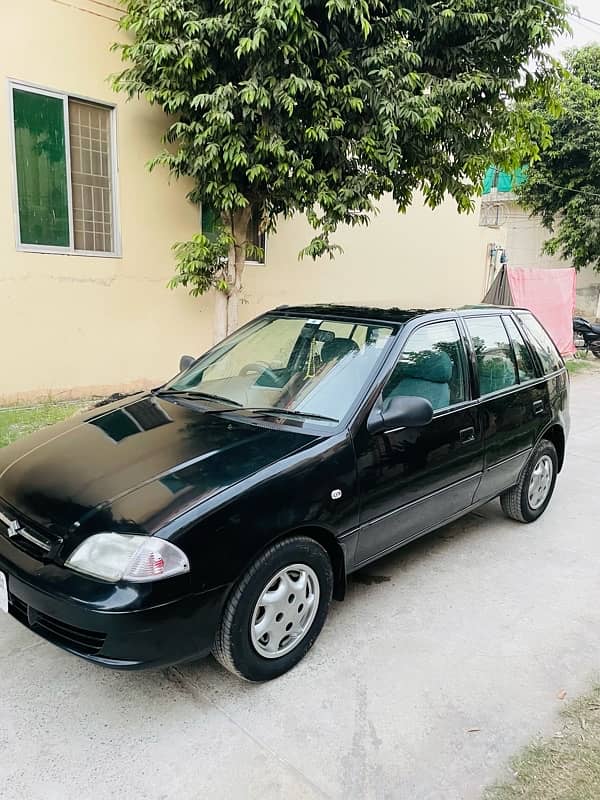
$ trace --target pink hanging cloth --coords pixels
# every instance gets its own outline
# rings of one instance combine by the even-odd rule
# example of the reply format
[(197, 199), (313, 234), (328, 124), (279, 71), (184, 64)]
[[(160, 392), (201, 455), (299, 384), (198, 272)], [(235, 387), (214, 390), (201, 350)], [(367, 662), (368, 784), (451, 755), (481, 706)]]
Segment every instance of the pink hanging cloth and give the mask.
[(508, 268), (507, 273), (514, 306), (528, 308), (536, 315), (552, 337), (562, 355), (571, 355), (575, 352), (572, 323), (576, 300), (576, 272), (573, 268), (559, 269), (538, 269)]

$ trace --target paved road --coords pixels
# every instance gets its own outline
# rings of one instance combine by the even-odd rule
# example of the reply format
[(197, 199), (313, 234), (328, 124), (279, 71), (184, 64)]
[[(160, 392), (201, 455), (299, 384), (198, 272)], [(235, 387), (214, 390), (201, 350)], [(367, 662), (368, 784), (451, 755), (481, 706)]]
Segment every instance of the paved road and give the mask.
[(258, 686), (240, 683), (210, 660), (190, 666), (148, 673), (117, 673), (97, 668), (42, 642), (9, 618), (0, 618), (0, 797), (12, 800), (111, 800), (115, 797), (197, 799), (392, 798), (396, 800), (463, 800), (479, 797), (485, 784), (508, 775), (507, 760), (536, 733), (551, 733), (557, 724), (561, 689), (572, 696), (586, 689), (600, 667), (600, 490), (600, 376), (579, 376), (573, 384), (574, 428), (566, 467), (548, 514), (529, 528), (503, 519), (497, 502), (374, 565), (353, 580), (346, 602), (336, 605), (316, 647), (296, 670), (271, 684)]

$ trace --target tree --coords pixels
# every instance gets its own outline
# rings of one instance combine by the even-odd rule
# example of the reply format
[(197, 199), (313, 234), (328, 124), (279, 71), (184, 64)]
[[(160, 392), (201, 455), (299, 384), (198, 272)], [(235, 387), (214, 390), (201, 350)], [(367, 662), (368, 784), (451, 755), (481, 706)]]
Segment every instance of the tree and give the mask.
[(547, 117), (552, 143), (528, 169), (527, 180), (519, 190), (519, 201), (534, 215), (540, 215), (543, 225), (553, 234), (544, 244), (545, 253), (561, 255), (578, 269), (590, 264), (600, 272), (600, 45), (596, 44), (569, 51), (566, 55), (567, 70), (558, 88), (558, 100), (563, 112), (557, 117)]
[(544, 48), (566, 27), (564, 0), (248, 0), (125, 0), (126, 12), (120, 24), (130, 39), (117, 45), (127, 66), (113, 81), (116, 88), (160, 106), (171, 118), (165, 136), (166, 148), (149, 166), (165, 165), (175, 177), (190, 176), (195, 184), (188, 199), (216, 211), (222, 225), (214, 242), (201, 234), (177, 246), (178, 274), (173, 282), (187, 285), (195, 294), (217, 288), (217, 336), (237, 326), (237, 303), (242, 284), (250, 213), (259, 214), (262, 230), (274, 231), (278, 217), (304, 213), (316, 232), (301, 254), (315, 258), (339, 250), (332, 238), (339, 224), (367, 225), (383, 193), (390, 192), (400, 210), (406, 210), (418, 189), (433, 208), (449, 194), (462, 212), (470, 210), (484, 170), (491, 160), (514, 168), (522, 158), (536, 155), (544, 133), (542, 117), (516, 102), (537, 96), (546, 104), (557, 72)]

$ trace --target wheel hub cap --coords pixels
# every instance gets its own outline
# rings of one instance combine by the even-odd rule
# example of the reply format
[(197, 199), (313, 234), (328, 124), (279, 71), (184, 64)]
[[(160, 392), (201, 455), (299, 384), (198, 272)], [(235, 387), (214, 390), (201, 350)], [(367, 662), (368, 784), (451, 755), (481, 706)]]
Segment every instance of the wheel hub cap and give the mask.
[(548, 495), (552, 483), (553, 473), (553, 462), (549, 456), (544, 455), (538, 461), (533, 470), (530, 480), (528, 492), (528, 498), (531, 509), (536, 510), (542, 506)]
[(254, 609), (250, 625), (251, 641), (256, 651), (262, 656), (268, 658), (278, 658), (293, 650), (308, 632), (312, 624), (318, 608), (320, 592), (319, 582), (316, 574), (308, 565), (294, 564), (284, 568), (275, 574), (261, 593)]

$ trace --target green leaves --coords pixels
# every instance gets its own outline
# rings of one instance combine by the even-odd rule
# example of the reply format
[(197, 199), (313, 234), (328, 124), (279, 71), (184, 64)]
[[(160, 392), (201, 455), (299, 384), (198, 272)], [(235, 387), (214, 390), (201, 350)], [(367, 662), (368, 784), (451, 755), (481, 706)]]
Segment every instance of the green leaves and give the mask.
[(540, 216), (544, 225), (552, 234), (544, 246), (547, 253), (560, 255), (579, 269), (590, 264), (600, 272), (600, 45), (591, 45), (571, 52), (567, 56), (567, 71), (562, 78), (554, 105), (544, 109), (538, 104), (522, 104), (518, 110), (535, 130), (536, 125), (544, 125), (544, 134), (539, 137), (546, 149), (540, 150), (530, 166), (527, 181), (519, 190), (520, 202), (533, 213)]
[(191, 296), (196, 297), (201, 295), (213, 287), (227, 295), (230, 287), (226, 278), (228, 253), (232, 243), (232, 236), (220, 227), (215, 236), (210, 238), (200, 233), (194, 235), (190, 241), (177, 243), (173, 246), (177, 267), (176, 275), (169, 281), (168, 287), (173, 289), (182, 286), (188, 289)]
[[(522, 103), (536, 98), (541, 110), (549, 108), (557, 71), (543, 50), (555, 35), (566, 28), (564, 0), (410, 0), (140, 0), (124, 0), (126, 11), (120, 26), (129, 34), (125, 43), (118, 45), (126, 67), (113, 84), (130, 96), (141, 95), (173, 117), (166, 126), (167, 149), (151, 161), (167, 168), (173, 176), (192, 178), (191, 201), (212, 206), (224, 220), (232, 219), (250, 205), (258, 209), (265, 227), (273, 230), (280, 215), (306, 214), (316, 234), (303, 252), (312, 258), (337, 252), (333, 238), (339, 224), (367, 224), (383, 192), (391, 192), (400, 210), (405, 210), (419, 190), (432, 207), (451, 195), (460, 210), (470, 210), (482, 171), (491, 160), (503, 163), (537, 157), (547, 136), (540, 110), (521, 111)], [(219, 256), (204, 243), (198, 241), (178, 248), (179, 282), (200, 289), (214, 284)], [(193, 283), (192, 268), (202, 277)]]

